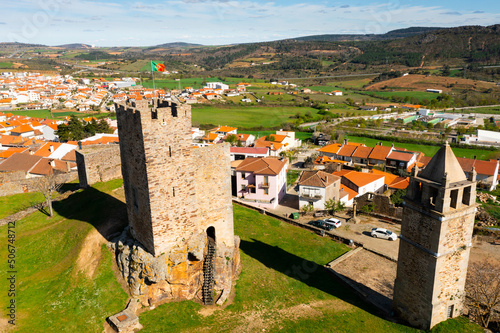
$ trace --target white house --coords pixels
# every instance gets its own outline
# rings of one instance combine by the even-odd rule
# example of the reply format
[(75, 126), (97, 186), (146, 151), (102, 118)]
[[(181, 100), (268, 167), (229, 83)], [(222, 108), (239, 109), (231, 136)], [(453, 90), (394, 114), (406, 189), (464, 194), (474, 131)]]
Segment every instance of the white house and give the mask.
[(227, 85), (221, 82), (207, 82), (206, 86), (204, 87), (211, 89), (220, 89), (225, 90), (229, 89), (229, 85)]

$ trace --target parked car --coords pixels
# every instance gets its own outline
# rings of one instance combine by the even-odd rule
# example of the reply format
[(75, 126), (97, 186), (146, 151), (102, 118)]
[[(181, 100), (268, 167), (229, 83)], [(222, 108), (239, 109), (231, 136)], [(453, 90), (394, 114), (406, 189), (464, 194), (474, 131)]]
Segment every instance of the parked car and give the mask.
[(316, 227), (320, 227), (324, 224), (324, 220), (311, 220), (313, 221), (309, 221), (308, 224)]
[(312, 220), (314, 221), (309, 221), (308, 224), (328, 231), (332, 230), (334, 227), (330, 224), (325, 222), (325, 220)]
[(329, 218), (325, 220), (325, 224), (332, 225), (333, 227), (334, 228), (338, 228), (342, 225), (340, 220), (333, 218)]
[(397, 239), (398, 236), (394, 233), (386, 229), (382, 228), (373, 228), (371, 231), (371, 236), (375, 238), (379, 238), (386, 239), (393, 241)]

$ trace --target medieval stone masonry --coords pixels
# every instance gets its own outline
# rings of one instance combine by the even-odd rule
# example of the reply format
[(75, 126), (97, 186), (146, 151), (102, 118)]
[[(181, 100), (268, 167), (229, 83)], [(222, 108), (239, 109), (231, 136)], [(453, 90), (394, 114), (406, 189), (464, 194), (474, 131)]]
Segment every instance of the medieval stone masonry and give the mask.
[(465, 294), (464, 290), (475, 216), (476, 178), (474, 171), (467, 179), (447, 142), (435, 155), (424, 170), (418, 175), (418, 168), (413, 170), (405, 199), (401, 231), (396, 281), (395, 279), (393, 306), (395, 313), (412, 325), (424, 329), (429, 329), (441, 321), (458, 316), (462, 313)]
[(229, 145), (225, 144), (202, 148), (192, 148), (191, 143), (191, 111), (189, 105), (183, 105), (161, 100), (154, 100), (154, 106), (148, 106), (147, 101), (128, 102), (116, 105), (120, 144), (121, 161), (129, 224), (129, 228), (115, 243), (118, 264), (134, 296), (140, 298), (143, 303), (151, 304), (167, 298), (180, 299), (190, 299), (196, 297), (208, 304), (214, 301), (223, 302), (229, 294), (233, 278), (239, 268), (239, 238), (234, 236), (231, 194), (230, 159)]

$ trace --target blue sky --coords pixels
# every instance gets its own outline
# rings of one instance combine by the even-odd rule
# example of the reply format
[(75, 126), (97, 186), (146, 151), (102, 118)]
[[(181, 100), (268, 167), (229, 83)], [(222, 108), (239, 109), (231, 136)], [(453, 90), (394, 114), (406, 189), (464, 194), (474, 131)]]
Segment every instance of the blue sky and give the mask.
[(284, 1), (250, 0), (246, 1), (224, 0), (121, 1), (113, 0), (2, 0), (0, 20), (0, 42), (19, 42), (52, 45), (71, 43), (85, 43), (100, 46), (148, 46), (177, 41), (213, 45), (265, 41), (320, 34), (348, 34), (384, 33), (391, 30), (415, 26), (451, 27), (465, 25), (490, 25), (500, 23), (500, 1), (430, 1), (426, 0), (354, 1), (300, 1), (296, 0)]

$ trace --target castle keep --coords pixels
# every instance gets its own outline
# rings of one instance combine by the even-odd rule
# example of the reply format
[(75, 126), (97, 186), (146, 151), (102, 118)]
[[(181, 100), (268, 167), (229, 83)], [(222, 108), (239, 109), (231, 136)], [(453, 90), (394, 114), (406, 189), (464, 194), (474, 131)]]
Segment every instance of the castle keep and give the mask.
[(230, 175), (230, 159), (229, 146), (225, 144), (196, 149), (191, 146), (191, 106), (160, 100), (153, 100), (154, 105), (150, 106), (147, 101), (128, 102), (124, 104), (116, 104), (122, 169), (129, 225), (128, 235), (123, 235), (116, 245), (117, 262), (134, 296), (149, 304), (166, 298), (189, 299), (197, 297), (209, 305), (218, 299), (221, 303), (226, 299), (231, 289), (231, 283), (239, 265), (239, 238), (234, 236)]
[(462, 313), (465, 294), (464, 290), (475, 216), (476, 180), (475, 171), (467, 179), (449, 145), (445, 143), (418, 176), (418, 169), (414, 167), (405, 198), (396, 278), (394, 288), (393, 308), (395, 313), (412, 325), (427, 330), (440, 322), (457, 316)]

